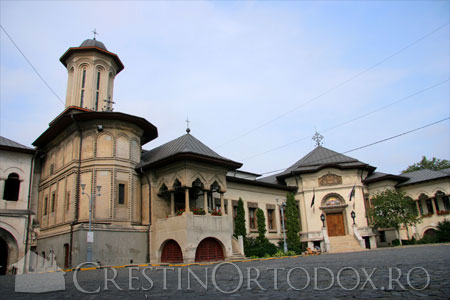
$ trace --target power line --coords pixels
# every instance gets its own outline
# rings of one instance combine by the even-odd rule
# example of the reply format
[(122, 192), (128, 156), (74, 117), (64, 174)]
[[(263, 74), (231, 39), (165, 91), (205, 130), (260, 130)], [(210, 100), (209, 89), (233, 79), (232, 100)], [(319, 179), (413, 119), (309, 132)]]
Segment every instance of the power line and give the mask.
[(20, 53), (31, 67), (38, 76), (44, 83), (47, 87), (59, 101), (60, 102), (64, 105), (66, 105), (65, 104), (52, 88), (50, 86), (37, 70), (34, 66), (21, 50), (12, 38), (1, 24), (0, 25), (1, 29), (2, 29), (12, 43), (15, 47)]
[[(445, 80), (441, 81), (432, 85), (417, 91), (404, 97), (385, 105), (356, 117), (320, 131), (322, 133), (327, 132), (355, 121), (366, 117), (379, 111), (387, 108), (393, 105), (411, 98), (417, 95), (434, 88), (443, 84), (449, 81), (450, 79)], [(298, 139), (282, 145), (254, 155), (245, 158), (242, 160), (247, 160), (278, 150), (289, 146), (294, 144), (311, 138), (313, 136), (309, 135), (309, 136)]]
[[(357, 147), (347, 151), (330, 156), (328, 157), (330, 158), (341, 155), (341, 154), (345, 154), (358, 150), (372, 146), (383, 142), (397, 138), (416, 131), (432, 126), (450, 119), (450, 117), (446, 117), (446, 118), (430, 123), (414, 129), (403, 132), (399, 134), (370, 143), (363, 146)], [(281, 171), (288, 169), (289, 168), (282, 168), (284, 169), (279, 169), (262, 173), (261, 175), (264, 175), (273, 173)], [(312, 163), (319, 162), (324, 158), (322, 158), (312, 161), (310, 162)]]
[(397, 55), (418, 43), (440, 30), (449, 25), (450, 23), (449, 21), (428, 33), (424, 35), (403, 47), (386, 57), (365, 69), (355, 74), (343, 81), (331, 87), (317, 96), (311, 98), (299, 105), (253, 128), (234, 138), (216, 147), (219, 148), (225, 145), (240, 139), (255, 131), (260, 129), (276, 121), (289, 114), (310, 103), (321, 98), (322, 97), (341, 87), (359, 77), (377, 67), (393, 57)]

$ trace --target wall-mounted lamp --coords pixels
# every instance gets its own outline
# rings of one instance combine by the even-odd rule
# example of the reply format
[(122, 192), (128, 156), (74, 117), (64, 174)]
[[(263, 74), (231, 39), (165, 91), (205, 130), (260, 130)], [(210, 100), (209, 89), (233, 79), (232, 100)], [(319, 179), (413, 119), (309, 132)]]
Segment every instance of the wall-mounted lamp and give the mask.
[(353, 225), (355, 225), (355, 220), (356, 214), (353, 210), (351, 213), (351, 216), (353, 220)]
[(320, 218), (323, 224), (323, 227), (325, 227), (325, 215), (322, 213), (320, 216)]
[(103, 126), (101, 125), (97, 125), (97, 130), (98, 132), (102, 132), (103, 130)]

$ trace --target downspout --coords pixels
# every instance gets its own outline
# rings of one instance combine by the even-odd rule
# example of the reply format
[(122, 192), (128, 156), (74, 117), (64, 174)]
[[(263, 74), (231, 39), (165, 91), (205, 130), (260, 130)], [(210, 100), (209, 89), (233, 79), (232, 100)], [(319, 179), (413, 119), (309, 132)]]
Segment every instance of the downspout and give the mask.
[(71, 113), (71, 118), (72, 120), (75, 124), (79, 133), (80, 140), (79, 145), (78, 163), (76, 183), (75, 198), (75, 203), (74, 220), (71, 222), (70, 227), (70, 252), (69, 254), (70, 258), (69, 260), (71, 268), (73, 265), (72, 261), (73, 241), (73, 226), (78, 222), (79, 214), (79, 210), (78, 212), (79, 206), (80, 193), (81, 171), (81, 165), (82, 143), (82, 134), (80, 126), (78, 122), (74, 119), (74, 115), (72, 114)]
[(30, 176), (29, 181), (28, 198), (27, 209), (26, 230), (25, 252), (25, 256), (23, 269), (23, 273), (26, 273), (27, 268), (26, 267), (28, 262), (27, 255), (28, 246), (29, 242), (30, 226), (31, 212), (30, 214), (31, 202), (32, 189), (34, 170), (34, 165), (35, 159), (38, 153), (38, 150), (36, 150), (32, 157), (31, 161)]
[[(149, 196), (149, 222), (147, 234), (147, 252), (146, 256), (147, 262), (150, 262), (150, 236), (151, 218), (151, 209), (152, 205), (151, 200), (151, 183), (149, 178), (145, 172), (143, 172), (143, 168), (140, 168), (140, 172), (144, 175), (147, 181), (148, 185), (148, 189), (149, 193), (148, 198)], [(141, 202), (141, 215), (142, 213), (142, 200)]]

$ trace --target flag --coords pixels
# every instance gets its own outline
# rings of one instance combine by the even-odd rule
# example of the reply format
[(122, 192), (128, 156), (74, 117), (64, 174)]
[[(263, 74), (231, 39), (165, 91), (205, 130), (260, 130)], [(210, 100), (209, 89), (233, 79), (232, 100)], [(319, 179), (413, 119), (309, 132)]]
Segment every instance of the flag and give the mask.
[(311, 203), (311, 207), (315, 206), (314, 205), (315, 197), (315, 191), (313, 187), (313, 197)]
[(350, 193), (349, 198), (349, 202), (351, 202), (353, 197), (355, 196), (355, 185), (354, 185)]

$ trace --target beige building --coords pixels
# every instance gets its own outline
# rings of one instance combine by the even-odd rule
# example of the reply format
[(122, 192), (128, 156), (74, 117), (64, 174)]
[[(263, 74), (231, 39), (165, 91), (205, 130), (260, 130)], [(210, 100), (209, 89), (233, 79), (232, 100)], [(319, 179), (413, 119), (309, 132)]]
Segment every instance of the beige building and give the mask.
[[(38, 190), (39, 194), (37, 214), (40, 226), (38, 234), (37, 252), (44, 257), (52, 254), (61, 267), (74, 267), (89, 260), (105, 265), (151, 262), (187, 262), (231, 259), (243, 255), (242, 241), (233, 237), (234, 217), (239, 197), (244, 201), (247, 231), (250, 236), (257, 234), (256, 211), (260, 207), (265, 215), (268, 238), (276, 244), (283, 236), (280, 208), (289, 192), (294, 194), (298, 204), (301, 228), (300, 240), (307, 246), (331, 252), (363, 250), (376, 247), (376, 232), (369, 225), (367, 217), (370, 196), (380, 188), (390, 187), (412, 190), (416, 185), (403, 181), (402, 186), (388, 175), (387, 182), (372, 179), (376, 176), (375, 167), (319, 146), (282, 173), (263, 178), (259, 175), (239, 170), (243, 164), (221, 156), (193, 136), (190, 131), (176, 139), (149, 151), (143, 150), (143, 146), (158, 136), (156, 127), (143, 118), (112, 111), (114, 78), (124, 68), (117, 55), (107, 50), (104, 44), (94, 39), (85, 41), (78, 47), (70, 48), (60, 59), (68, 71), (66, 109), (50, 123), (49, 128), (33, 143), (37, 148), (42, 165)], [(445, 177), (441, 185), (443, 194), (425, 191), (426, 196), (437, 195), (440, 200), (449, 194), (449, 178)], [(420, 197), (412, 191), (411, 198)]]
[[(34, 219), (34, 213), (36, 209), (35, 203), (32, 203), (31, 199), (35, 190), (34, 186), (37, 184), (39, 176), (33, 176), (35, 172), (35, 150), (3, 137), (0, 137), (0, 247), (0, 275), (9, 274), (20, 274), (24, 272), (24, 261), (21, 259), (29, 249), (33, 242), (33, 237), (30, 232)], [(37, 198), (35, 194), (33, 198)]]

